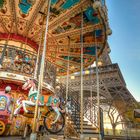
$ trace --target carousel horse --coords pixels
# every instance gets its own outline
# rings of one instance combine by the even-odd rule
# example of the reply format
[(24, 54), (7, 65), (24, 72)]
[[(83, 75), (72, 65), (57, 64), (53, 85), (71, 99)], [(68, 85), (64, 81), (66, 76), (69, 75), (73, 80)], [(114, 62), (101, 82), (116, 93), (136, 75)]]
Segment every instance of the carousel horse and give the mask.
[[(22, 89), (27, 90), (29, 89), (28, 100), (26, 100), (22, 97), (20, 97), (17, 101), (18, 107), (15, 109), (14, 114), (15, 115), (17, 115), (20, 111), (21, 108), (23, 108), (24, 112), (28, 114), (33, 113), (29, 111), (28, 111), (26, 107), (27, 106), (34, 106), (36, 105), (37, 95), (38, 93), (35, 82), (33, 79), (28, 79), (22, 87)], [(50, 107), (55, 111), (57, 115), (55, 119), (52, 123), (58, 122), (57, 121), (59, 118), (61, 114), (60, 112), (61, 110), (59, 106), (60, 106), (60, 101), (59, 97), (55, 95), (53, 96), (50, 95), (48, 98), (48, 100), (45, 104), (44, 101), (44, 97), (45, 96), (41, 95), (39, 101), (39, 106), (45, 106)]]

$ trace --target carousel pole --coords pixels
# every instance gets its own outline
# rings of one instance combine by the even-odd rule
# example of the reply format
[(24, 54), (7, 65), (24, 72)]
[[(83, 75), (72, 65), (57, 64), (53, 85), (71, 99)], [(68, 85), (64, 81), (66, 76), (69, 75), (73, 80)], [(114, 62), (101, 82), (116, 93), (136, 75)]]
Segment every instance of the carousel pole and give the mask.
[[(43, 23), (42, 25), (42, 29), (41, 34), (42, 38), (40, 40), (38, 52), (37, 57), (35, 68), (34, 77), (35, 81), (36, 80), (38, 79), (38, 81), (40, 77), (41, 76), (37, 77), (38, 71), (39, 59), (41, 48), (43, 37)], [(38, 114), (37, 119), (36, 121), (38, 122), (40, 118), (40, 107), (38, 110), (38, 113), (37, 116)], [(40, 87), (39, 85), (38, 92), (40, 93), (41, 92)], [(38, 129), (38, 125), (37, 124), (36, 129)]]
[(80, 101), (81, 99), (80, 103), (81, 103), (80, 113), (81, 121), (80, 119), (81, 124), (80, 122), (81, 125), (80, 128), (81, 126), (80, 133), (81, 131), (80, 140), (83, 140), (83, 114), (84, 116), (83, 109), (83, 12), (81, 8), (81, 33), (80, 37), (81, 43), (81, 81), (80, 90), (81, 88), (80, 93), (81, 96)]
[(92, 69), (90, 64), (90, 71), (89, 75), (90, 83), (90, 106), (91, 104), (90, 113), (90, 117), (93, 118), (92, 111), (93, 107), (92, 109), (93, 104), (93, 100), (92, 87), (92, 70), (91, 72)]
[[(67, 70), (66, 84), (66, 108), (67, 106), (68, 101), (67, 103), (68, 100), (68, 98), (69, 86), (68, 88), (69, 84), (69, 69), (70, 65), (69, 61), (70, 53), (70, 38), (68, 35), (68, 57)], [(67, 135), (67, 114), (65, 114), (65, 122), (64, 135), (64, 139), (66, 139)]]
[(40, 44), (39, 47), (37, 57), (35, 68), (34, 77), (34, 79), (37, 79), (37, 73), (39, 61), (40, 48)]
[(42, 36), (40, 40), (38, 52), (37, 57), (36, 64), (35, 68), (34, 79), (37, 79), (37, 73), (39, 61), (39, 56), (41, 48), (41, 46), (43, 38), (43, 25), (42, 23), (42, 27), (41, 36)]
[(46, 50), (47, 40), (48, 26), (49, 18), (50, 10), (51, 0), (48, 0), (48, 8), (46, 22), (46, 28), (44, 38), (44, 43), (42, 56), (41, 63), (39, 78), (38, 87), (38, 91), (36, 103), (35, 108), (34, 120), (33, 123), (34, 121), (33, 126), (33, 131), (30, 137), (30, 140), (37, 140), (37, 136), (36, 129), (37, 123), (38, 109), (38, 105), (40, 94), (42, 88), (44, 73), (44, 67), (46, 55)]
[[(96, 88), (97, 92), (97, 100), (98, 114), (98, 126), (99, 136), (99, 140), (101, 139), (100, 132), (100, 126), (101, 128), (100, 124), (101, 126), (100, 122), (101, 124), (100, 116), (101, 118), (100, 111), (100, 99), (99, 86), (99, 74), (98, 69), (99, 71), (98, 66), (98, 54), (97, 47), (98, 47), (96, 43), (95, 49), (96, 63), (96, 82), (97, 88), (96, 86), (97, 90)], [(95, 33), (95, 44), (96, 42), (96, 31)]]

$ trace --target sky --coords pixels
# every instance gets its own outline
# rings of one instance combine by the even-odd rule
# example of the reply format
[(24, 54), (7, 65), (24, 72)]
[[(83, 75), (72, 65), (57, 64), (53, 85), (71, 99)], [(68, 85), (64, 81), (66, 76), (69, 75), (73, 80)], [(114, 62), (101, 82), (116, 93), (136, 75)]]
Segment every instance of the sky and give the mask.
[(111, 51), (110, 55), (113, 63), (118, 63), (119, 65), (124, 78), (128, 89), (137, 101), (140, 101), (140, 0), (106, 0), (107, 7), (108, 9), (109, 23), (112, 30), (112, 35), (108, 37), (108, 41), (111, 49)]

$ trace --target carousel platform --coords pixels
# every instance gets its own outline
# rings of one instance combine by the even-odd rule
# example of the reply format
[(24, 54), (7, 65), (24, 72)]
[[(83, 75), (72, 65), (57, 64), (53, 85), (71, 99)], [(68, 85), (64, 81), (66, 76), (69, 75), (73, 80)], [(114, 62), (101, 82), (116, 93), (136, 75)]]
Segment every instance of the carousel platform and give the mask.
[[(48, 135), (50, 136), (43, 136), (37, 139), (40, 140), (64, 140), (64, 136), (63, 138), (63, 136), (52, 135)], [(0, 140), (30, 140), (30, 139), (28, 136), (26, 139), (19, 136), (10, 136), (12, 137), (8, 136), (10, 137), (0, 137)], [(68, 138), (66, 139), (65, 140), (80, 140), (76, 138)]]
[[(63, 134), (62, 136), (54, 135), (46, 135), (48, 136), (44, 136), (37, 139), (38, 140), (76, 140), (80, 140), (80, 138), (68, 138), (64, 139), (64, 138)], [(0, 137), (0, 140), (30, 140), (30, 138), (28, 137), (25, 139), (21, 137), (17, 136), (12, 136), (10, 137)], [(98, 140), (95, 138), (90, 138), (90, 139), (91, 140)], [(84, 140), (89, 140), (89, 137), (88, 139), (86, 139)]]

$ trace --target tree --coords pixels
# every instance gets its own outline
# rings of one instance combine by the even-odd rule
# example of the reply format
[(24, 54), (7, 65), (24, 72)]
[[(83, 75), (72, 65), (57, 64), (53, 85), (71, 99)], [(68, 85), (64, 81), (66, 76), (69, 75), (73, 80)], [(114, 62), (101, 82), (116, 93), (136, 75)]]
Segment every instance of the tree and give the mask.
[(130, 121), (128, 117), (126, 117), (126, 115), (129, 111), (130, 113), (130, 106), (128, 106), (123, 102), (119, 100), (110, 100), (106, 105), (106, 109), (103, 111), (106, 112), (108, 116), (112, 127), (113, 133), (113, 135), (116, 135), (116, 128), (118, 125), (123, 123), (127, 121)]

